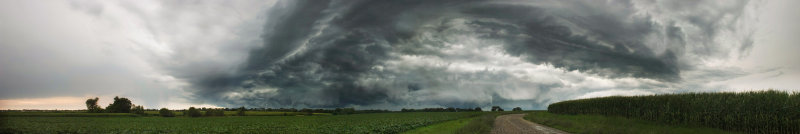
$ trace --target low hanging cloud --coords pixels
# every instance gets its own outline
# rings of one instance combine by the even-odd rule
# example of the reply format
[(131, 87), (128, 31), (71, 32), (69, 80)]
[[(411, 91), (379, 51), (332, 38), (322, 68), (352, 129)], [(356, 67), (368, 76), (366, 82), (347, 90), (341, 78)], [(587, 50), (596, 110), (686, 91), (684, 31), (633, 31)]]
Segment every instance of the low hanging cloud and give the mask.
[[(367, 1), (300, 1), (279, 1), (269, 12), (262, 36), (264, 46), (250, 51), (247, 60), (236, 70), (224, 74), (190, 78), (197, 99), (208, 100), (227, 106), (290, 107), (345, 107), (349, 106), (381, 108), (440, 106), (452, 107), (521, 106), (528, 108), (542, 108), (551, 103), (569, 98), (576, 98), (628, 91), (637, 94), (672, 92), (682, 88), (696, 88), (699, 80), (685, 76), (709, 71), (728, 72), (732, 70), (706, 68), (696, 61), (725, 57), (733, 53), (746, 53), (753, 46), (749, 32), (740, 28), (748, 1), (732, 1), (728, 2), (702, 1), (695, 3), (675, 1), (495, 1), (479, 0), (461, 1), (439, 0)], [(720, 46), (720, 38), (732, 36), (745, 39)], [(737, 76), (720, 73), (720, 79), (728, 79)]]

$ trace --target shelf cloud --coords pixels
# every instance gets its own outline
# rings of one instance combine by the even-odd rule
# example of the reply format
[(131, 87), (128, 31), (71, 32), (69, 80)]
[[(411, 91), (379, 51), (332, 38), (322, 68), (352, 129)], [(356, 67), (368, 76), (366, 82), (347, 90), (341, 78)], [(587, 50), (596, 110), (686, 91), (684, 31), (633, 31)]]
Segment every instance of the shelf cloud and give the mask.
[[(587, 1), (486, 1), (480, 0), (462, 1), (440, 0), (368, 1), (301, 1), (279, 1), (268, 16), (262, 36), (263, 46), (248, 52), (248, 57), (241, 68), (229, 74), (204, 76), (194, 83), (196, 95), (235, 105), (269, 106), (334, 107), (384, 105), (406, 107), (426, 106), (471, 107), (497, 105), (518, 105), (540, 108), (573, 92), (591, 92), (599, 83), (610, 84), (607, 88), (636, 89), (658, 94), (658, 88), (675, 88), (692, 81), (682, 77), (684, 72), (698, 69), (692, 61), (734, 51), (748, 52), (751, 47), (750, 36), (743, 35), (744, 40), (727, 46), (718, 46), (715, 40), (724, 32), (740, 32), (733, 22), (738, 21), (748, 1), (737, 1), (722, 3), (702, 3), (714, 9), (693, 9), (694, 4), (683, 2), (663, 2), (609, 1), (600, 3)], [(679, 14), (674, 12), (691, 12)]]
[[(779, 82), (798, 78), (800, 62), (782, 63), (798, 55), (778, 50), (791, 47), (762, 39), (773, 36), (764, 32), (770, 20), (793, 18), (784, 16), (764, 17), (764, 6), (779, 5), (772, 2), (740, 0), (728, 1), (631, 1), (625, 0), (585, 1), (513, 0), (294, 0), (215, 2), (169, 1), (144, 1), (135, 3), (78, 0), (44, 4), (32, 2), (0, 4), (42, 6), (26, 16), (5, 11), (18, 9), (9, 7), (2, 11), (3, 18), (14, 18), (1, 24), (0, 39), (0, 77), (1, 99), (18, 99), (12, 95), (36, 97), (103, 95), (126, 95), (143, 99), (146, 106), (169, 107), (179, 97), (182, 103), (230, 107), (298, 107), (323, 108), (346, 107), (389, 109), (433, 107), (458, 107), (465, 108), (499, 106), (541, 110), (551, 103), (571, 99), (604, 96), (716, 91), (738, 91), (743, 88), (772, 88), (756, 85), (739, 85), (740, 81), (775, 79)], [(52, 20), (71, 20), (40, 22), (57, 32), (43, 34), (46, 30), (33, 30), (29, 33), (17, 32), (35, 28), (24, 24), (37, 21), (39, 14), (68, 13)], [(82, 45), (59, 45), (55, 42), (35, 41), (31, 39), (47, 39)], [(775, 58), (768, 64), (756, 59)], [(59, 66), (67, 68), (59, 70), (42, 66)], [(793, 39), (775, 36), (775, 40), (784, 41)], [(85, 31), (74, 28), (80, 26), (90, 27)], [(792, 87), (784, 82), (777, 87)], [(84, 31), (77, 34), (65, 34), (72, 31)], [(60, 57), (65, 62), (53, 62)], [(32, 42), (39, 45), (23, 45)], [(44, 77), (50, 80), (36, 81)]]

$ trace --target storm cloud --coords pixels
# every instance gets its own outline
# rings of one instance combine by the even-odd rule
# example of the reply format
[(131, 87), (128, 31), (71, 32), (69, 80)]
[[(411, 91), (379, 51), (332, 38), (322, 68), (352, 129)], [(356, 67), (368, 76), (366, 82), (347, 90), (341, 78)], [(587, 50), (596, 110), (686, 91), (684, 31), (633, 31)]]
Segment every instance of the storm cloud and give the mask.
[[(82, 98), (124, 96), (148, 108), (224, 107), (317, 108), (352, 107), (359, 109), (390, 109), (436, 107), (487, 108), (494, 106), (544, 109), (548, 104), (571, 99), (618, 95), (632, 95), (695, 92), (741, 91), (773, 88), (795, 92), (800, 76), (800, 53), (796, 53), (799, 28), (794, 22), (799, 21), (795, 1), (745, 0), (722, 1), (618, 0), (589, 1), (569, 0), (319, 0), (155, 1), (143, 0), (135, 2), (119, 1), (70, 0), (52, 2), (30, 1), (0, 1), (0, 108), (54, 108), (50, 105), (32, 106), (21, 102), (37, 100), (44, 104), (56, 104), (45, 101), (67, 100), (83, 105)], [(83, 109), (79, 104), (59, 109)]]
[(708, 19), (740, 16), (747, 1), (736, 1), (731, 6), (720, 3), (703, 3), (707, 6), (719, 6), (721, 11), (696, 9), (688, 2), (588, 1), (535, 1), (433, 0), (369, 1), (279, 1), (271, 10), (262, 34), (263, 46), (250, 51), (247, 60), (234, 72), (222, 75), (212, 75), (194, 79), (194, 93), (200, 99), (217, 101), (224, 105), (238, 105), (268, 107), (342, 107), (351, 106), (374, 107), (419, 107), (428, 106), (469, 107), (499, 105), (514, 105), (540, 109), (564, 96), (579, 97), (572, 93), (606, 89), (646, 90), (650, 93), (669, 92), (657, 90), (665, 88), (684, 88), (693, 81), (682, 77), (685, 71), (697, 70), (692, 59), (712, 58), (715, 54), (730, 51), (748, 51), (752, 43), (744, 42), (735, 49), (723, 50), (715, 40), (721, 32), (738, 32), (731, 23), (740, 19)]

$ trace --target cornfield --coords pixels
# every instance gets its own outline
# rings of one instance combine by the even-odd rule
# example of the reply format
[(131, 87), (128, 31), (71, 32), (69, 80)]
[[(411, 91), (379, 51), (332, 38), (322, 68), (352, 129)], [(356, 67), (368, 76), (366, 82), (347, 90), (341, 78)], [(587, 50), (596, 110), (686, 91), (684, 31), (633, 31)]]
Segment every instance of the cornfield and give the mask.
[(736, 93), (690, 93), (637, 96), (617, 96), (572, 100), (555, 103), (548, 106), (548, 112), (559, 114), (597, 114), (607, 116), (619, 116), (642, 119), (674, 124), (697, 125), (750, 133), (800, 133), (800, 93), (792, 93), (770, 90), (768, 91), (756, 91)]

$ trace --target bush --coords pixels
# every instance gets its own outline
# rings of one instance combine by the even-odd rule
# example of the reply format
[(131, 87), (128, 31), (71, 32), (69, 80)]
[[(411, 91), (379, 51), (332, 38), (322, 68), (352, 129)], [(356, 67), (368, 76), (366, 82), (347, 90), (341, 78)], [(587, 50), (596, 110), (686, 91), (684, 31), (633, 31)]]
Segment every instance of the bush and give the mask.
[(641, 96), (618, 96), (573, 100), (555, 103), (548, 106), (548, 112), (560, 114), (598, 114), (608, 116), (618, 116), (655, 121), (672, 124), (687, 125), (699, 125), (729, 130), (741, 131), (749, 133), (777, 133), (800, 132), (800, 93), (792, 93), (777, 91), (760, 91), (756, 92), (728, 93), (695, 93), (673, 94)]
[(185, 111), (184, 115), (190, 117), (198, 117), (202, 116), (201, 112), (199, 111), (201, 110), (199, 110), (194, 107), (190, 107), (187, 111)]
[(245, 116), (245, 111), (246, 111), (245, 107), (240, 107), (239, 109), (238, 107), (237, 116)]
[(175, 116), (174, 112), (173, 112), (166, 108), (163, 108), (159, 110), (159, 115), (163, 117), (173, 117)]

